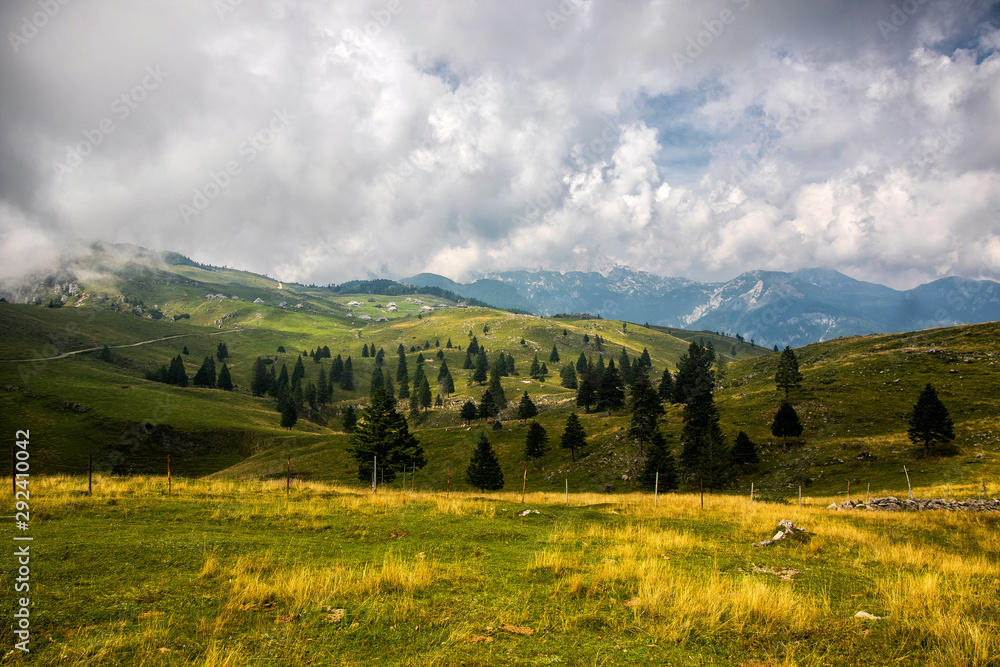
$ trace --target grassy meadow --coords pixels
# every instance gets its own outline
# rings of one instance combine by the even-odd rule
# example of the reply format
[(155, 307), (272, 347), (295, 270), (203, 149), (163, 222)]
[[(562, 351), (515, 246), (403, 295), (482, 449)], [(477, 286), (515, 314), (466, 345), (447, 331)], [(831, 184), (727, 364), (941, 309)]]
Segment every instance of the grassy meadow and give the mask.
[[(638, 494), (569, 494), (530, 492), (522, 504), (519, 492), (488, 494), (379, 490), (295, 480), (286, 501), (285, 481), (172, 479), (169, 496), (165, 477), (96, 478), (92, 497), (85, 494), (86, 478), (51, 476), (32, 480), (32, 641), (30, 658), (5, 650), (0, 664), (91, 665), (596, 665), (997, 665), (1000, 658), (1000, 516), (968, 513), (894, 513), (832, 512), (823, 508), (832, 498), (807, 498), (803, 507), (750, 501), (747, 497), (706, 495), (662, 494), (658, 499)], [(773, 536), (780, 519), (791, 519), (809, 534), (762, 549), (750, 545)], [(880, 619), (854, 618), (862, 610)], [(5, 540), (14, 531), (3, 522)]]

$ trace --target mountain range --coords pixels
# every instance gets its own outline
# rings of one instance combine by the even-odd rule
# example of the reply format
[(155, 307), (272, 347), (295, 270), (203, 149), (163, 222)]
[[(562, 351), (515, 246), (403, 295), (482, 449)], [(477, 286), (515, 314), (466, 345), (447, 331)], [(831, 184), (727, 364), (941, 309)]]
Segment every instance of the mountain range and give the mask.
[(750, 271), (725, 282), (703, 283), (682, 278), (660, 276), (620, 266), (605, 272), (512, 271), (486, 274), (473, 282), (459, 283), (437, 274), (423, 273), (400, 281), (415, 286), (435, 286), (503, 308), (516, 309), (540, 315), (578, 313), (663, 326), (714, 331), (753, 340), (760, 345), (797, 346), (844, 336), (899, 332), (1000, 320), (1000, 282), (947, 277), (904, 291), (873, 283), (856, 280), (832, 269), (814, 268), (791, 272)]

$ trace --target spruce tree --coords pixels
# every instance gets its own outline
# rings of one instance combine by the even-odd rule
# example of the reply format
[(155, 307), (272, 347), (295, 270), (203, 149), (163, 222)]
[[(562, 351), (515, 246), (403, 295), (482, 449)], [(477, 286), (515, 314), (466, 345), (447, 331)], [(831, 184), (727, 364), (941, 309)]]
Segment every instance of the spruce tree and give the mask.
[(549, 362), (557, 363), (561, 360), (555, 343), (553, 345), (549, 358)]
[(331, 362), (330, 375), (330, 380), (333, 382), (339, 383), (341, 379), (341, 375), (344, 367), (344, 361), (339, 353), (336, 358)]
[(524, 455), (526, 460), (530, 460), (540, 458), (544, 456), (546, 452), (546, 445), (548, 441), (548, 437), (545, 429), (534, 420), (528, 427), (526, 435)]
[(443, 379), (440, 384), (440, 393), (448, 396), (455, 392), (455, 386), (453, 378), (450, 372), (448, 372)]
[(202, 365), (197, 372), (192, 381), (195, 386), (210, 388), (216, 387), (216, 373), (214, 361), (211, 357), (205, 357)]
[(186, 345), (183, 348), (183, 352), (182, 350), (183, 355), (190, 355), (190, 353)]
[(300, 355), (297, 360), (292, 373), (291, 380), (293, 385), (297, 379), (300, 380), (305, 377), (305, 368)]
[(673, 456), (661, 431), (657, 428), (651, 435), (649, 448), (640, 477), (640, 485), (649, 491), (653, 491), (657, 488), (661, 491), (666, 491), (678, 488), (676, 465)]
[(472, 353), (470, 349), (466, 349), (466, 355), (465, 360), (463, 364), (463, 369), (474, 369), (474, 362)]
[(541, 372), (541, 368), (537, 354), (535, 354), (529, 371), (529, 377), (537, 380)]
[(689, 346), (688, 351), (681, 356), (678, 365), (678, 371), (674, 379), (675, 402), (686, 403), (704, 394), (711, 394), (715, 382), (714, 373), (711, 367), (715, 360), (714, 352), (709, 348), (704, 347), (693, 341)]
[(233, 391), (233, 385), (230, 372), (226, 363), (223, 363), (218, 375), (216, 383), (217, 387), (222, 390), (229, 391)]
[(596, 401), (596, 393), (592, 385), (589, 377), (584, 377), (579, 383), (576, 399), (576, 406), (584, 408), (585, 414), (589, 414), (590, 408)]
[(730, 454), (719, 424), (719, 415), (711, 392), (694, 395), (685, 405), (683, 415), (681, 464), (694, 480), (703, 480), (705, 485), (713, 489), (725, 488), (729, 481)]
[(517, 418), (521, 419), (523, 424), (526, 420), (537, 416), (538, 412), (537, 408), (529, 396), (527, 391), (524, 391), (519, 403), (517, 411)]
[(396, 371), (396, 381), (400, 383), (409, 383), (409, 375), (408, 364), (405, 353), (399, 355), (399, 359)]
[(465, 481), (471, 486), (482, 491), (488, 490), (493, 491), (502, 489), (504, 485), (504, 476), (497, 457), (487, 436), (484, 432), (480, 434), (479, 440), (467, 467)]
[(283, 391), (290, 391), (291, 387), (290, 386), (289, 376), (287, 366), (283, 364), (280, 372), (275, 382), (275, 396)]
[(384, 387), (388, 395), (394, 403), (397, 399), (395, 387), (392, 379), (392, 375), (388, 372), (384, 372), (383, 375), (384, 383)]
[(474, 355), (478, 354), (479, 350), (479, 346), (478, 341), (476, 336), (473, 336), (471, 341), (467, 349), (470, 353)]
[(267, 394), (275, 398), (278, 394), (278, 383), (273, 363), (268, 370), (267, 389)]
[(321, 366), (318, 376), (317, 385), (317, 402), (321, 405), (326, 405), (331, 398), (329, 390), (329, 380), (325, 368)]
[(473, 401), (469, 400), (462, 405), (460, 412), (460, 417), (469, 425), (478, 417), (479, 411), (476, 405)]
[(221, 362), (228, 358), (229, 354), (228, 349), (224, 342), (220, 342), (217, 347), (216, 358)]
[(928, 383), (918, 398), (908, 422), (908, 436), (912, 443), (916, 445), (923, 444), (925, 457), (929, 456), (930, 445), (937, 443), (948, 443), (955, 439), (952, 420), (947, 409), (940, 400), (933, 385)]
[(648, 352), (648, 349), (644, 347), (640, 359), (641, 365), (648, 369), (652, 367), (652, 363), (651, 358)]
[(771, 428), (772, 435), (776, 437), (781, 437), (783, 442), (783, 450), (787, 450), (787, 437), (799, 437), (803, 431), (803, 427), (797, 414), (792, 405), (787, 401), (782, 401), (772, 423)]
[(672, 403), (676, 401), (676, 395), (673, 378), (669, 368), (665, 368), (662, 375), (658, 390), (658, 395), (664, 403), (670, 402)]
[(609, 412), (622, 409), (625, 405), (625, 395), (621, 377), (616, 367), (613, 359), (611, 359), (601, 378), (597, 393), (597, 400), (600, 408)]
[(474, 372), (472, 376), (472, 382), (482, 384), (487, 381), (489, 368), (488, 359), (484, 348), (479, 348), (476, 358)]
[(171, 363), (168, 369), (168, 383), (181, 387), (186, 387), (188, 384), (188, 380), (182, 357), (179, 355), (170, 361)]
[(568, 363), (560, 369), (560, 386), (564, 388), (573, 389), (577, 389), (579, 385), (577, 378), (577, 374), (572, 364)]
[(755, 443), (752, 442), (745, 432), (741, 430), (737, 435), (731, 453), (733, 463), (738, 466), (744, 472), (751, 470), (759, 461)]
[(369, 358), (370, 356), (368, 346), (366, 342), (363, 346), (361, 357), (364, 358)]
[(294, 402), (290, 400), (286, 400), (282, 408), (280, 422), (281, 427), (291, 430), (297, 421), (298, 419), (298, 413)]
[(373, 475), (373, 459), (377, 457), (379, 478), (391, 483), (403, 468), (421, 468), (426, 465), (423, 450), (418, 441), (409, 431), (406, 418), (397, 412), (393, 402), (383, 388), (379, 388), (375, 393), (355, 427), (348, 452), (358, 464), (358, 478), (363, 481), (371, 480)]
[(340, 374), (340, 385), (343, 390), (350, 391), (354, 391), (356, 387), (354, 378), (352, 361), (349, 355), (344, 362), (342, 371)]
[(418, 393), (419, 403), (420, 407), (425, 410), (430, 408), (432, 405), (432, 394), (427, 376), (422, 374)]
[(562, 448), (570, 449), (571, 453), (571, 460), (575, 461), (575, 454), (578, 449), (582, 449), (586, 444), (586, 433), (576, 413), (571, 413), (567, 419), (564, 431), (561, 437), (560, 442)]
[(638, 443), (638, 455), (643, 456), (643, 444), (650, 439), (657, 428), (658, 418), (665, 413), (661, 400), (653, 388), (642, 366), (637, 362), (636, 366), (641, 370), (637, 373), (635, 382), (631, 386), (628, 404), (628, 408), (631, 413), (631, 417), (628, 429), (628, 435)]
[(305, 402), (309, 405), (310, 409), (316, 410), (317, 406), (317, 396), (318, 392), (315, 383), (311, 381), (309, 381), (306, 386), (304, 393)]
[(803, 379), (803, 377), (799, 371), (799, 366), (796, 356), (790, 346), (786, 346), (782, 352), (778, 362), (778, 369), (776, 373), (775, 380), (778, 388), (784, 391), (786, 401), (788, 400), (789, 392), (800, 387)]
[(250, 387), (252, 395), (258, 397), (262, 396), (267, 393), (268, 378), (266, 366), (261, 357), (258, 356), (251, 369), (251, 380)]
[(343, 430), (347, 433), (353, 433), (357, 423), (357, 413), (353, 405), (348, 405), (343, 412), (342, 425)]
[(98, 355), (98, 359), (105, 362), (109, 363), (113, 361), (113, 357), (109, 346), (105, 344)]
[(375, 392), (380, 389), (384, 390), (385, 386), (384, 376), (380, 366), (376, 365), (373, 370), (370, 386), (370, 396), (374, 396)]
[(443, 360), (440, 367), (438, 374), (437, 379), (438, 384), (442, 383), (446, 375), (450, 373), (448, 368), (447, 361)]
[(585, 373), (588, 365), (588, 360), (585, 355), (582, 350), (576, 364), (575, 368), (577, 373), (581, 375)]

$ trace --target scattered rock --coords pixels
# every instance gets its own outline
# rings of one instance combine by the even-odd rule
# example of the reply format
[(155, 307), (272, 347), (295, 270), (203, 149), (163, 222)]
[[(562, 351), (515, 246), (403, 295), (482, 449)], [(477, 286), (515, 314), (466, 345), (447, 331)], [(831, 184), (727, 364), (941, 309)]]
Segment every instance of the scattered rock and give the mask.
[(777, 576), (784, 581), (791, 581), (794, 576), (801, 573), (801, 571), (790, 569), (782, 569), (763, 567), (759, 567), (752, 563), (751, 564), (752, 572), (771, 574)]
[(752, 546), (759, 547), (765, 547), (770, 546), (791, 536), (796, 535), (805, 538), (809, 534), (802, 528), (794, 525), (793, 521), (786, 519), (782, 519), (779, 523), (777, 531), (772, 539), (751, 544)]
[(863, 611), (858, 611), (853, 617), (866, 620), (880, 620), (884, 617), (875, 616), (867, 612)]
[(540, 514), (539, 510), (528, 509), (518, 514), (518, 516), (524, 517), (529, 515), (532, 514)]
[(904, 511), (1000, 511), (1000, 499), (968, 499), (964, 501), (952, 500), (947, 500), (939, 498), (916, 500), (902, 500), (892, 496), (881, 498), (872, 498), (866, 503), (844, 503), (839, 506), (833, 504), (827, 509), (853, 509), (869, 511), (881, 511), (885, 512)]

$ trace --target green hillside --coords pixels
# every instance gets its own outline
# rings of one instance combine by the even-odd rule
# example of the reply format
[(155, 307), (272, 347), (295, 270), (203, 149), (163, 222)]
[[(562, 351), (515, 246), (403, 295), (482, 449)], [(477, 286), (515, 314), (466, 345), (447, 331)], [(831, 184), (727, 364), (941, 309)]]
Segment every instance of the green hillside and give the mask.
[[(342, 293), (325, 288), (281, 283), (262, 276), (215, 267), (134, 262), (68, 289), (55, 283), (34, 298), (37, 305), (0, 303), (0, 408), (7, 429), (31, 429), (38, 448), (33, 456), (37, 472), (83, 474), (90, 455), (99, 471), (164, 473), (168, 454), (174, 475), (264, 478), (283, 475), (288, 458), (297, 477), (360, 485), (340, 420), (343, 407), (366, 405), (375, 360), (362, 356), (362, 346), (385, 352), (385, 371), (395, 379), (398, 347), (404, 347), (411, 378), (420, 353), (435, 396), (440, 352), (453, 375), (457, 391), (411, 425), (426, 452), (428, 464), (410, 481), (423, 488), (464, 488), (464, 469), (484, 423), (466, 426), (457, 413), (467, 399), (479, 401), (486, 386), (471, 383), (471, 370), (462, 369), (473, 335), (492, 360), (500, 351), (515, 357), (517, 376), (502, 380), (509, 405), (501, 431), (488, 431), (511, 485), (522, 477), (525, 427), (513, 415), (520, 395), (526, 390), (541, 412), (537, 419), (548, 432), (550, 453), (529, 467), (528, 488), (557, 491), (567, 483), (576, 491), (633, 490), (641, 462), (626, 435), (627, 413), (580, 414), (589, 444), (576, 463), (557, 445), (568, 414), (576, 411), (575, 391), (559, 387), (559, 367), (585, 356), (619, 360), (623, 347), (632, 361), (648, 350), (657, 382), (666, 366), (673, 369), (691, 341), (712, 343), (723, 362), (723, 375), (716, 396), (729, 443), (742, 428), (760, 447), (762, 463), (733, 486), (739, 490), (753, 482), (768, 495), (820, 494), (864, 487), (906, 492), (901, 466), (906, 463), (916, 486), (962, 488), (967, 495), (980, 477), (997, 478), (996, 368), (998, 325), (989, 324), (906, 334), (847, 339), (807, 346), (797, 351), (805, 381), (792, 399), (805, 425), (804, 437), (783, 452), (768, 429), (781, 397), (773, 382), (778, 354), (710, 332), (686, 332), (600, 319), (577, 320), (542, 318), (459, 304), (433, 295), (390, 296)], [(303, 416), (291, 431), (281, 429), (274, 399), (250, 395), (250, 368), (257, 357), (267, 358), (277, 370), (326, 345), (333, 357), (352, 358), (357, 390), (336, 389), (331, 405)], [(905, 437), (906, 415), (925, 383), (933, 381), (956, 422), (955, 454), (924, 460)], [(173, 386), (146, 380), (146, 374), (181, 354), (189, 378), (222, 341), (227, 345), (235, 391)], [(669, 405), (661, 427), (677, 453), (682, 409)], [(306, 384), (330, 369), (331, 359), (303, 358)], [(526, 377), (535, 355), (549, 367), (545, 382)], [(96, 349), (108, 345), (112, 359), (102, 361)], [(875, 460), (857, 460), (861, 451), (871, 452)], [(561, 361), (549, 361), (554, 345)]]

